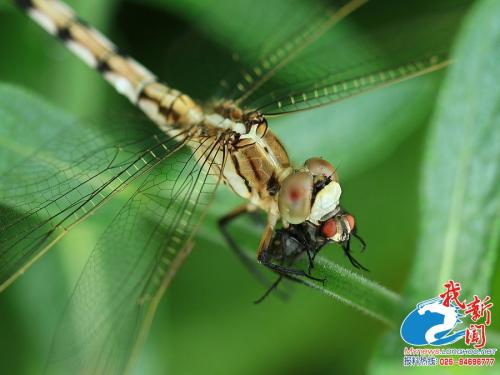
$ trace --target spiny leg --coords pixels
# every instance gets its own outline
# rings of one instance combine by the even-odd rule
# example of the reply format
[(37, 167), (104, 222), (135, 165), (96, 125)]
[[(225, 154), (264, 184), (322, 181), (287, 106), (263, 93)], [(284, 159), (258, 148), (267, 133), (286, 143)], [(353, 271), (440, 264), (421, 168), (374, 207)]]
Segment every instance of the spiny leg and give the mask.
[(312, 271), (312, 270), (314, 267), (314, 260), (315, 254), (313, 253), (312, 255), (311, 252), (307, 249), (305, 250), (308, 258), (308, 268), (307, 272), (310, 276)]
[(267, 250), (274, 231), (274, 227), (276, 220), (270, 220), (266, 227), (262, 236), (257, 255), (258, 262), (281, 275), (286, 276), (301, 276), (317, 281), (325, 283), (326, 279), (316, 278), (310, 275), (303, 270), (299, 269), (289, 268), (272, 262), (268, 253)]
[[(267, 298), (273, 290), (275, 290), (284, 277), (288, 279), (293, 281), (297, 281), (299, 279), (293, 279), (295, 278), (288, 277), (283, 274), (279, 274), (278, 278), (273, 283), (265, 292), (260, 298), (253, 302), (256, 304), (260, 304), (263, 300)], [(285, 254), (285, 245), (283, 241), (282, 240), (281, 246), (282, 256), (281, 261), (281, 265), (283, 265), (285, 258), (283, 255)]]
[(285, 267), (271, 262), (271, 261), (263, 259), (259, 259), (260, 263), (274, 271), (285, 276), (287, 275), (292, 276), (302, 276), (312, 280), (317, 281), (324, 283), (327, 280), (324, 278), (317, 278), (310, 275), (305, 271), (301, 269), (297, 269)]
[[(249, 256), (238, 244), (231, 235), (228, 229), (228, 226), (232, 221), (245, 214), (251, 213), (254, 211), (247, 205), (243, 205), (230, 212), (219, 220), (219, 228), (224, 238), (229, 246), (244, 265), (259, 281), (265, 285), (269, 285), (269, 281), (258, 268), (254, 259)], [(282, 294), (282, 298), (286, 297), (286, 295)]]
[(255, 304), (259, 304), (260, 303), (269, 296), (272, 291), (275, 290), (281, 281), (283, 279), (284, 275), (280, 274), (276, 280), (273, 283), (265, 292), (261, 297), (254, 301)]
[[(299, 245), (300, 245), (307, 255), (308, 259), (308, 268), (307, 272), (310, 276), (312, 271), (314, 267), (314, 263), (315, 253), (309, 249), (308, 244), (310, 239), (308, 237), (310, 236), (305, 235), (300, 232), (298, 232), (296, 237), (292, 237), (289, 239), (294, 241)], [(284, 243), (282, 243), (282, 252), (283, 256), (285, 254)]]
[[(260, 303), (269, 296), (272, 291), (276, 289), (280, 282), (284, 279), (286, 279), (297, 283), (304, 284), (304, 281), (299, 278), (298, 278), (288, 275), (274, 271), (274, 272), (278, 273), (278, 277), (275, 281), (265, 292), (258, 300), (254, 301), (255, 305)], [(293, 260), (288, 265), (292, 265), (296, 260), (298, 256), (297, 256), (293, 258)], [(282, 267), (283, 266), (284, 258), (282, 258), (281, 263)], [(283, 247), (285, 246), (282, 243), (282, 250), (284, 251)]]
[(351, 234), (354, 237), (361, 243), (361, 251), (364, 251), (366, 248), (366, 242), (354, 231), (352, 231)]
[(342, 247), (344, 251), (344, 253), (348, 258), (352, 265), (357, 268), (369, 272), (369, 270), (365, 267), (358, 261), (353, 257), (350, 248), (350, 239), (345, 242), (345, 243)]

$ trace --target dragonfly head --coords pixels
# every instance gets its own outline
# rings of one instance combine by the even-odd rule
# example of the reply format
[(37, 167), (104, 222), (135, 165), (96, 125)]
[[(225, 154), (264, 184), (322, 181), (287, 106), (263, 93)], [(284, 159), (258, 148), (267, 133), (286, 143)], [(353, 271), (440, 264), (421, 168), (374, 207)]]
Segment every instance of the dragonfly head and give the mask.
[(296, 170), (286, 177), (282, 183), (278, 196), (278, 206), (283, 220), (291, 224), (299, 224), (307, 220), (316, 225), (325, 220), (335, 215), (340, 210), (339, 203), (341, 190), (338, 180), (338, 176), (333, 166), (328, 162), (320, 158), (310, 158), (304, 164), (302, 168)]

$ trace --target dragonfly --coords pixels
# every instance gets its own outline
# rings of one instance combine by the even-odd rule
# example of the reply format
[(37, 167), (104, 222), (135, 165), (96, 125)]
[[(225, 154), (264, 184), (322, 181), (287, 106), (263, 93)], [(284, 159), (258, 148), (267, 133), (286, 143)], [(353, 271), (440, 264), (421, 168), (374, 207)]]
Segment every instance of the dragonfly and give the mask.
[[(220, 229), (231, 247), (250, 270), (260, 277), (258, 263), (277, 273), (279, 277), (269, 290), (273, 289), (281, 279), (315, 278), (312, 272), (315, 255), (328, 243), (338, 243), (354, 266), (363, 268), (351, 255), (349, 245), (352, 237), (358, 237), (355, 218), (339, 204), (342, 192), (336, 168), (323, 158), (311, 157), (300, 165), (292, 165), (285, 146), (271, 130), (273, 117), (309, 110), (441, 69), (449, 64), (450, 36), (464, 12), (465, 6), (435, 5), (416, 14), (411, 6), (402, 22), (391, 22), (390, 12), (371, 22), (371, 15), (392, 8), (364, 0), (341, 1), (330, 4), (320, 3), (312, 14), (300, 13), (301, 1), (286, 2), (294, 11), (288, 18), (278, 17), (275, 23), (244, 28), (248, 32), (275, 32), (267, 37), (255, 57), (243, 50), (245, 67), (223, 79), (218, 93), (211, 100), (200, 101), (158, 79), (153, 73), (76, 15), (70, 7), (58, 0), (15, 0), (16, 5), (47, 32), (58, 39), (81, 60), (96, 71), (154, 123), (156, 127), (128, 126), (66, 130), (42, 146), (37, 153), (15, 165), (0, 182), (0, 292), (11, 284), (70, 231), (120, 192), (131, 186), (137, 187), (99, 239), (83, 271), (56, 331), (47, 368), (49, 372), (122, 373), (130, 370), (144, 340), (161, 297), (192, 246), (193, 240), (219, 185), (223, 184), (246, 202), (219, 220)], [(236, 217), (257, 211), (265, 213), (266, 218), (255, 261), (242, 250), (227, 227)], [(344, 42), (346, 19), (357, 18), (367, 21), (370, 33), (353, 48)], [(309, 257), (309, 268), (305, 270), (292, 267), (298, 256)], [(365, 49), (376, 42), (381, 42), (381, 51), (367, 59)], [(275, 2), (262, 2), (264, 7)]]

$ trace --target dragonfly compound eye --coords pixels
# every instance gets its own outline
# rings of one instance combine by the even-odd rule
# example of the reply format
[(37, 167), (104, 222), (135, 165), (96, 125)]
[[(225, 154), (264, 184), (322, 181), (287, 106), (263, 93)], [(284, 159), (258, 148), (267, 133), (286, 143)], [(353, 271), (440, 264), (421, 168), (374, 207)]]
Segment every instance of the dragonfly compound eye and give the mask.
[(298, 224), (304, 222), (309, 216), (311, 208), (311, 202), (313, 187), (313, 178), (311, 174), (306, 172), (298, 172), (290, 175), (284, 180), (278, 196), (278, 206), (283, 219), (292, 224)]
[(311, 158), (306, 161), (305, 165), (312, 175), (314, 176), (316, 182), (316, 177), (329, 178), (334, 181), (338, 183), (338, 176), (334, 167), (327, 161), (321, 158), (315, 157), (316, 158)]

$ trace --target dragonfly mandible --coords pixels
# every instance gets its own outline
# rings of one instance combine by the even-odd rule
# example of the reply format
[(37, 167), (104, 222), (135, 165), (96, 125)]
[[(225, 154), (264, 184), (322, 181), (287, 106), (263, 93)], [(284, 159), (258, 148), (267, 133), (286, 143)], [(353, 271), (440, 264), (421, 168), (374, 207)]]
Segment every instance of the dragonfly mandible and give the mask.
[[(81, 370), (120, 373), (130, 364), (144, 337), (163, 292), (189, 250), (191, 242), (218, 185), (222, 182), (247, 202), (221, 219), (220, 226), (230, 245), (254, 272), (254, 266), (227, 230), (227, 223), (239, 215), (256, 210), (266, 212), (267, 220), (257, 252), (257, 261), (285, 278), (314, 277), (311, 272), (315, 255), (326, 243), (340, 243), (354, 266), (363, 267), (350, 255), (349, 240), (356, 235), (355, 217), (340, 206), (341, 189), (336, 170), (328, 161), (313, 156), (297, 167), (291, 164), (285, 147), (268, 126), (272, 116), (310, 109), (443, 68), (448, 64), (448, 39), (429, 40), (422, 48), (401, 49), (412, 40), (406, 38), (408, 29), (402, 26), (394, 40), (384, 45), (385, 53), (398, 53), (398, 60), (348, 61), (336, 66), (330, 60), (332, 30), (348, 17), (364, 11), (368, 0), (351, 0), (327, 7), (322, 6), (312, 22), (287, 35), (281, 47), (272, 49), (232, 81), (223, 81), (227, 94), (207, 104), (199, 103), (186, 94), (162, 82), (140, 63), (122, 52), (103, 35), (83, 21), (65, 4), (57, 0), (16, 0), (17, 4), (37, 23), (88, 65), (100, 73), (118, 92), (126, 97), (157, 125), (158, 131), (117, 127), (111, 130), (88, 129), (87, 133), (63, 134), (42, 147), (37, 157), (47, 162), (42, 167), (31, 158), (24, 161), (2, 180), (0, 200), (0, 291), (8, 286), (70, 230), (136, 179), (140, 185), (99, 240), (79, 281), (55, 335), (49, 368)], [(293, 269), (293, 262), (300, 254), (310, 256), (310, 269)], [(392, 26), (387, 28), (384, 20), (372, 38), (396, 35)], [(427, 35), (452, 28), (457, 18), (450, 17), (451, 21), (426, 30)], [(303, 70), (319, 52), (325, 54), (318, 69)], [(445, 10), (460, 15), (460, 7), (440, 8), (442, 18)], [(293, 85), (287, 77), (302, 72)], [(103, 267), (113, 261), (113, 271)], [(150, 220), (139, 220), (146, 211)]]

